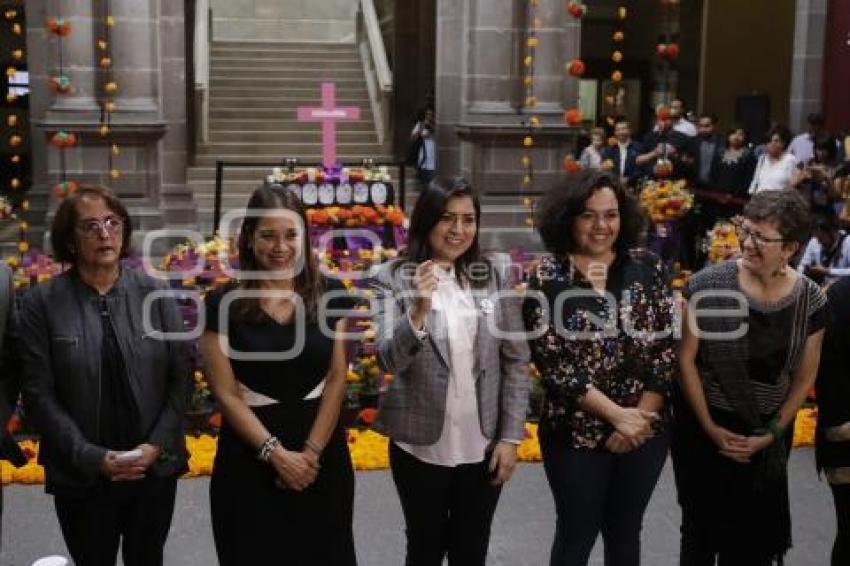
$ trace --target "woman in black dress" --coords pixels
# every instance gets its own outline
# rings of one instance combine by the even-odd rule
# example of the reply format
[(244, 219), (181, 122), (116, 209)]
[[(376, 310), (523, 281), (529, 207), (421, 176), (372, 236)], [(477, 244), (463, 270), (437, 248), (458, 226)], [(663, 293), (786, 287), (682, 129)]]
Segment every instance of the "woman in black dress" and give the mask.
[(238, 238), (241, 271), (239, 282), (211, 294), (206, 300), (206, 330), (201, 339), (201, 348), (209, 375), (210, 385), (222, 409), (223, 421), (210, 489), (213, 530), (218, 558), (221, 565), (272, 564), (346, 566), (356, 564), (352, 532), (354, 478), (346, 438), (338, 420), (345, 389), (346, 362), (342, 339), (335, 338), (334, 330), (342, 330), (341, 308), (350, 305), (340, 283), (320, 277), (310, 245), (305, 214), (297, 195), (276, 184), (257, 189), (248, 202), (248, 210)]

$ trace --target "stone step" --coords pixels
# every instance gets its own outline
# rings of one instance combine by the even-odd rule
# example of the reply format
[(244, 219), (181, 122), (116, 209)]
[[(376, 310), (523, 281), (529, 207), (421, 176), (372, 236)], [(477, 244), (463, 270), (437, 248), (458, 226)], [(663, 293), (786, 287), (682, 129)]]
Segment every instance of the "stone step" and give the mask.
[[(278, 112), (277, 116), (272, 115), (265, 119), (260, 116), (241, 119), (221, 116), (222, 110), (212, 114), (209, 125), (210, 131), (233, 130), (239, 130), (247, 132), (267, 132), (272, 131), (287, 134), (293, 134), (303, 132), (316, 132), (317, 124), (313, 122), (299, 122), (293, 118), (297, 112), (293, 109)], [(369, 120), (337, 122), (336, 128), (337, 134), (362, 132), (375, 133), (374, 124)], [(281, 119), (284, 115), (289, 119)]]
[(221, 79), (240, 79), (251, 80), (265, 78), (270, 76), (281, 77), (297, 76), (308, 78), (317, 77), (321, 78), (328, 77), (331, 81), (340, 78), (353, 78), (364, 80), (364, 74), (359, 62), (344, 66), (309, 65), (306, 61), (304, 65), (273, 63), (264, 68), (238, 66), (234, 65), (221, 65), (213, 64), (210, 73), (210, 79), (214, 81)]
[[(293, 108), (231, 108), (218, 106), (215, 110), (210, 110), (210, 117), (212, 122), (260, 122), (282, 124), (288, 129), (298, 129), (302, 127), (306, 129), (316, 128), (315, 122), (299, 122), (294, 119), (297, 111)], [(337, 124), (337, 129), (350, 129), (361, 122), (369, 123), (369, 128), (374, 128), (371, 111), (361, 108), (361, 121), (341, 122)]]
[[(307, 95), (259, 96), (254, 97), (232, 96), (229, 92), (227, 96), (214, 96), (210, 98), (210, 111), (229, 110), (238, 109), (245, 112), (251, 112), (257, 110), (271, 110), (293, 112), (298, 106), (315, 106), (319, 104), (318, 95), (311, 97)], [(359, 106), (362, 114), (368, 111), (369, 103), (366, 95), (338, 97), (336, 101), (337, 105), (350, 106)], [(250, 102), (249, 106), (246, 101)]]
[(340, 78), (334, 76), (336, 72), (326, 71), (323, 75), (315, 76), (265, 76), (253, 78), (249, 77), (212, 78), (210, 82), (210, 89), (214, 91), (219, 88), (254, 86), (265, 88), (274, 88), (278, 90), (282, 89), (297, 88), (303, 89), (320, 87), (322, 83), (331, 81), (335, 83), (337, 92), (354, 89), (359, 90), (366, 90), (366, 80), (362, 74), (355, 76)]
[(263, 41), (213, 41), (210, 46), (211, 49), (233, 50), (248, 49), (256, 49), (270, 51), (310, 51), (337, 52), (356, 51), (356, 45), (352, 42), (325, 43), (323, 42), (293, 42), (281, 41), (277, 42)]
[(356, 66), (362, 64), (359, 55), (326, 54), (324, 56), (293, 54), (257, 53), (245, 55), (233, 54), (228, 52), (211, 56), (210, 64), (213, 68), (218, 65), (227, 66), (238, 66), (246, 68), (265, 68), (271, 65), (294, 66), (301, 68), (328, 68)]
[[(290, 158), (296, 159), (303, 163), (317, 163), (321, 161), (321, 152), (312, 153), (301, 150), (287, 153), (269, 153), (267, 149), (264, 153), (243, 154), (230, 152), (226, 153), (222, 152), (217, 154), (200, 154), (196, 156), (195, 165), (201, 167), (215, 166), (217, 159), (227, 162), (256, 163), (260, 166), (267, 163), (273, 163), (282, 164), (285, 159)], [(381, 152), (373, 152), (357, 151), (359, 152), (341, 153), (336, 154), (338, 161), (349, 166), (360, 166), (365, 159), (372, 159), (376, 162), (392, 162), (392, 156)]]
[(212, 61), (224, 59), (264, 59), (326, 61), (355, 61), (359, 59), (359, 53), (355, 50), (320, 50), (316, 49), (286, 50), (274, 50), (258, 48), (247, 46), (240, 46), (232, 48), (224, 48), (214, 47), (210, 49), (210, 57)]
[[(244, 86), (214, 86), (210, 92), (210, 102), (215, 103), (223, 99), (230, 99), (226, 102), (232, 102), (236, 100), (241, 100), (243, 105), (249, 105), (246, 103), (263, 102), (274, 100), (295, 106), (305, 101), (312, 106), (319, 105), (321, 93), (320, 82), (313, 87), (295, 88), (279, 87), (264, 84), (253, 86), (249, 83)], [(345, 105), (350, 102), (355, 102), (363, 104), (368, 103), (368, 91), (364, 88), (350, 87), (341, 91), (337, 90), (336, 105)]]
[[(209, 137), (209, 143), (245, 143), (262, 144), (285, 143), (296, 143), (300, 144), (311, 143), (321, 144), (322, 140), (322, 130), (304, 131), (262, 131), (234, 130), (210, 130)], [(378, 144), (377, 136), (374, 132), (352, 131), (336, 131), (337, 146), (345, 144)]]
[[(204, 144), (198, 148), (198, 155), (232, 154), (253, 156), (257, 154), (288, 155), (299, 153), (309, 155), (321, 155), (323, 147), (321, 142), (293, 142), (261, 143), (241, 142), (223, 143)], [(350, 154), (375, 155), (382, 153), (383, 146), (376, 143), (337, 143), (337, 153), (341, 155)]]

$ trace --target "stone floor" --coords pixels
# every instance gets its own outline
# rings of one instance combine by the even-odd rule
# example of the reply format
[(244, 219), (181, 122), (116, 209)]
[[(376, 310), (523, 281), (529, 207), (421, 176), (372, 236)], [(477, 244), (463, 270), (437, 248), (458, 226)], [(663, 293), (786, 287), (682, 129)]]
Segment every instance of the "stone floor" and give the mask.
[[(547, 564), (553, 526), (553, 507), (541, 465), (527, 464), (520, 466), (514, 479), (504, 491), (494, 522), (488, 564), (510, 566), (542, 566)], [(403, 563), (404, 536), (401, 512), (391, 479), (387, 472), (358, 472), (354, 525), (360, 566), (396, 566)], [(785, 562), (790, 566), (823, 566), (829, 563), (828, 557), (835, 526), (833, 509), (827, 485), (815, 477), (812, 449), (799, 449), (792, 455), (790, 472), (795, 545)], [(38, 557), (66, 552), (53, 511), (52, 503), (39, 487), (12, 486), (5, 490), (2, 566), (30, 566)], [(208, 504), (208, 480), (184, 480), (179, 485), (177, 508), (165, 560), (166, 566), (212, 566), (216, 564), (211, 535)], [(676, 566), (679, 519), (670, 465), (665, 470), (645, 517), (643, 560), (644, 566)], [(598, 543), (590, 564), (594, 566), (603, 564), (601, 548)]]

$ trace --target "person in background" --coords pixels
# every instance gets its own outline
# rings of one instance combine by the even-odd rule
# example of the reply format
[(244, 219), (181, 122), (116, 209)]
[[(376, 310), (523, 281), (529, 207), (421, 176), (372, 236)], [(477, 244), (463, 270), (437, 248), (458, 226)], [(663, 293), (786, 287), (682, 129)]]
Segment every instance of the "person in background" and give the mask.
[(605, 142), (605, 131), (601, 128), (593, 128), (590, 133), (590, 144), (582, 150), (579, 161), (583, 169), (596, 170), (601, 168), (603, 159), (602, 154)]
[(606, 147), (603, 151), (603, 163), (605, 168), (613, 171), (624, 186), (632, 186), (638, 175), (638, 169), (636, 160), (641, 151), (640, 143), (632, 140), (630, 123), (624, 119), (620, 119), (615, 123), (614, 134), (617, 144), (613, 146)]
[[(188, 468), (183, 422), (189, 391), (189, 342), (169, 339), (169, 334), (185, 331), (176, 300), (169, 296), (166, 285), (140, 271), (123, 267), (120, 261), (128, 252), (132, 230), (130, 217), (123, 203), (106, 188), (84, 185), (60, 203), (49, 232), (55, 259), (71, 265), (71, 269), (29, 290), (23, 299), (20, 320), (22, 387), (27, 415), (40, 435), (39, 461), (44, 467), (47, 493), (52, 493), (61, 530), (74, 563), (83, 566), (115, 565), (120, 544), (125, 566), (162, 566), (164, 546), (171, 526), (178, 477)], [(149, 303), (152, 293), (167, 294)]]
[(791, 138), (791, 132), (784, 126), (776, 126), (767, 135), (768, 142), (764, 153), (758, 160), (752, 181), (748, 191), (751, 195), (764, 191), (772, 191), (789, 189), (796, 186), (801, 173), (798, 167), (799, 163), (796, 157), (787, 151), (788, 144)]
[(446, 556), (450, 566), (484, 566), (488, 550), (491, 523), (503, 485), (511, 478), (517, 459), (517, 447), (525, 434), (525, 421), (530, 386), (528, 349), (522, 329), (518, 296), (502, 294), (510, 288), (487, 258), (480, 255), (478, 240), (481, 210), (476, 194), (464, 180), (434, 182), (419, 196), (411, 216), (407, 251), (400, 258), (383, 266), (372, 282), (377, 313), (374, 317), (379, 364), (395, 376), (380, 402), (375, 428), (388, 436), (391, 473), (398, 492), (405, 521), (407, 538), (406, 561), (407, 566), (441, 566)]
[(345, 391), (346, 362), (344, 338), (346, 311), (355, 306), (339, 281), (322, 277), (311, 247), (304, 208), (297, 194), (278, 184), (258, 187), (248, 200), (247, 210), (256, 211), (244, 218), (237, 242), (241, 270), (254, 274), (206, 296), (206, 328), (200, 342), (211, 388), (221, 408), (223, 419), (210, 487), (210, 501), (214, 541), (220, 566), (235, 566), (280, 563), (317, 566), (355, 566), (356, 560), (352, 529), (354, 477), (345, 431), (338, 420)]
[(685, 266), (692, 269), (701, 267), (703, 261), (706, 233), (714, 224), (719, 213), (714, 208), (718, 199), (711, 186), (720, 153), (723, 147), (723, 142), (715, 132), (716, 119), (712, 115), (702, 114), (699, 119), (697, 136), (691, 139), (687, 152), (683, 156), (683, 162), (689, 165), (697, 205), (693, 214), (686, 215), (679, 223), (683, 236), (685, 247), (683, 251), (683, 259)]
[[(6, 426), (16, 406), (20, 388), (20, 375), (19, 346), (17, 342), (17, 311), (12, 270), (4, 263), (0, 263), (0, 427), (0, 459), (8, 460), (14, 465), (20, 467), (26, 463), (26, 459)], [(2, 533), (2, 513), (3, 507), (2, 484), (0, 482), (0, 533)]]
[(699, 214), (694, 218), (698, 223), (697, 231), (698, 249), (696, 265), (701, 266), (705, 255), (703, 243), (707, 237), (707, 232), (713, 228), (717, 221), (732, 218), (740, 214), (749, 196), (747, 192), (752, 180), (755, 164), (752, 152), (746, 145), (746, 132), (741, 128), (732, 128), (726, 135), (725, 148), (715, 155), (715, 162), (712, 168), (712, 176), (707, 187), (695, 189), (695, 195), (699, 203)]
[(752, 151), (748, 146), (747, 132), (741, 127), (734, 127), (726, 132), (725, 146), (718, 156), (712, 171), (713, 177), (710, 182), (710, 190), (722, 195), (720, 203), (724, 207), (717, 211), (719, 217), (731, 218), (740, 213), (743, 207), (744, 201), (749, 198), (748, 191), (752, 181), (756, 164), (756, 160)]
[(850, 239), (845, 231), (840, 229), (837, 217), (833, 213), (815, 216), (813, 224), (813, 237), (809, 240), (798, 266), (798, 270), (820, 284), (830, 285), (840, 278), (850, 276)]
[(538, 230), (550, 254), (542, 260), (529, 284), (529, 291), (540, 298), (527, 298), (523, 306), (524, 321), (531, 338), (532, 359), (540, 372), (545, 395), (540, 422), (540, 437), (545, 473), (555, 501), (556, 522), (550, 562), (552, 566), (585, 566), (599, 533), (603, 536), (607, 566), (636, 566), (640, 560), (640, 535), (644, 514), (667, 456), (668, 394), (675, 366), (672, 330), (674, 303), (660, 261), (651, 254), (636, 249), (642, 221), (637, 204), (609, 174), (582, 172), (551, 190), (541, 203)]
[(417, 121), (411, 133), (412, 150), (415, 156), (414, 162), (420, 182), (426, 186), (433, 180), (436, 174), (437, 158), (437, 148), (435, 136), (435, 114), (433, 108), (426, 108), (423, 113), (421, 119)]
[(672, 118), (658, 118), (655, 129), (648, 133), (642, 144), (642, 153), (636, 157), (636, 163), (642, 170), (643, 175), (652, 178), (660, 177), (655, 170), (659, 159), (668, 158), (673, 164), (672, 178), (684, 178), (686, 164), (682, 161), (690, 141), (688, 136), (673, 128)]
[(847, 401), (850, 397), (850, 335), (847, 331), (847, 322), (850, 318), (850, 278), (844, 278), (831, 286), (827, 291), (828, 318), (815, 390), (818, 401), (817, 424), (815, 442), (817, 471), (824, 472), (831, 489), (835, 508), (837, 529), (831, 556), (831, 566), (844, 566), (850, 563), (850, 405)]
[(696, 136), (698, 132), (696, 126), (687, 117), (688, 113), (682, 99), (677, 98), (677, 99), (672, 100), (670, 107), (671, 118), (673, 122), (672, 126), (674, 130), (681, 133), (690, 138), (692, 138)]
[(838, 166), (835, 141), (832, 137), (822, 136), (815, 140), (814, 157), (807, 162), (803, 168), (801, 174), (797, 176), (795, 187), (805, 198), (813, 214), (824, 215), (830, 215), (836, 211), (835, 202), (841, 200), (834, 183), (835, 173)]
[(698, 134), (692, 141), (690, 149), (690, 157), (693, 161), (695, 187), (702, 189), (710, 187), (714, 178), (714, 173), (719, 156), (723, 152), (724, 143), (716, 133), (716, 118), (708, 114), (704, 114), (699, 117), (698, 128)]
[(802, 163), (806, 163), (815, 157), (815, 142), (820, 137), (826, 135), (825, 128), (825, 121), (823, 115), (819, 113), (812, 113), (807, 116), (808, 131), (800, 134), (793, 138), (788, 146), (788, 151), (797, 158), (798, 162)]
[(809, 234), (809, 213), (803, 200), (795, 190), (758, 192), (747, 204), (737, 228), (742, 257), (707, 267), (690, 278), (685, 291), (688, 306), (679, 353), (681, 399), (677, 396), (672, 451), (678, 498), (682, 511), (680, 565), (689, 566), (724, 564), (767, 566), (781, 560), (791, 545), (791, 522), (788, 489), (787, 460), (791, 446), (794, 418), (815, 381), (826, 320), (826, 298), (818, 285), (789, 266)]

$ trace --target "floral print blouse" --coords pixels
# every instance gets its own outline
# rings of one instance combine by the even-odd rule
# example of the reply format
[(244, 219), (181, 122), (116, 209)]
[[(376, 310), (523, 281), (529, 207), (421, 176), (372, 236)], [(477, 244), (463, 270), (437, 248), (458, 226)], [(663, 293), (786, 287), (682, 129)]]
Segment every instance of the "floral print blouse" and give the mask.
[[(637, 250), (618, 255), (607, 274), (605, 294), (595, 291), (588, 280), (566, 260), (544, 257), (530, 280), (523, 310), (525, 324), (532, 337), (530, 342), (532, 358), (540, 374), (545, 394), (541, 414), (541, 433), (565, 433), (574, 448), (602, 448), (614, 429), (607, 421), (581, 410), (578, 403), (592, 385), (616, 403), (627, 408), (636, 406), (645, 390), (668, 396), (675, 365), (674, 335), (675, 303), (665, 280), (663, 264), (649, 252)], [(666, 426), (663, 419), (656, 424), (656, 432)], [(554, 316), (556, 307), (560, 310), (560, 316)]]

